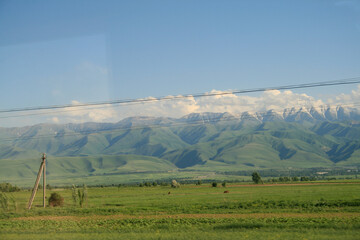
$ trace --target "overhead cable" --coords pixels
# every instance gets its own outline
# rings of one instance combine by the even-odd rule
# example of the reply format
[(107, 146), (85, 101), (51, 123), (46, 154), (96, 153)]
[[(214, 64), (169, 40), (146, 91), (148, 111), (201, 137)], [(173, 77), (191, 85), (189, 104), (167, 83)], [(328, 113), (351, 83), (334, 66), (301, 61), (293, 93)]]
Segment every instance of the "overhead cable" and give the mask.
[(253, 93), (258, 92), (262, 92), (272, 90), (283, 90), (298, 89), (320, 87), (330, 86), (343, 85), (355, 84), (360, 83), (360, 77), (345, 79), (331, 81), (298, 84), (294, 85), (288, 85), (275, 87), (257, 88), (253, 89), (237, 90), (233, 90), (217, 92), (202, 93), (196, 94), (189, 94), (174, 96), (169, 96), (153, 98), (147, 98), (115, 100), (99, 102), (87, 103), (71, 104), (59, 105), (43, 106), (20, 108), (16, 108), (10, 109), (0, 110), (0, 113), (22, 112), (27, 111), (36, 111), (41, 110), (60, 109), (69, 108), (86, 107), (93, 106), (110, 105), (119, 104), (142, 103), (167, 100), (172, 100), (190, 98), (195, 98), (217, 96), (237, 94)]

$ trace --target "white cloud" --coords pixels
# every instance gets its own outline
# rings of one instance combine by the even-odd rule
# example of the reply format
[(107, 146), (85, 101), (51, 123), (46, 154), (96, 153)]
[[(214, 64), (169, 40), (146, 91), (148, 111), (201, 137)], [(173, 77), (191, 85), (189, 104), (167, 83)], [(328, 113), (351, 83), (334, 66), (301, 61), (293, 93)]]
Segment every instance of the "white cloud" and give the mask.
[[(55, 116), (50, 117), (53, 123), (67, 123), (71, 122), (72, 123), (95, 122), (111, 122), (116, 121), (117, 116), (117, 112), (113, 108), (112, 106), (94, 107), (82, 107), (72, 107), (66, 108), (60, 111), (61, 112), (55, 111), (54, 114)], [(79, 101), (73, 100), (71, 104), (75, 106), (81, 104)]]
[(60, 122), (59, 121), (58, 117), (53, 117), (52, 120), (52, 122), (56, 124)]
[(335, 105), (344, 105), (348, 107), (354, 107), (354, 108), (358, 107), (358, 106), (360, 102), (360, 85), (359, 85), (353, 90), (352, 90), (350, 94), (345, 94), (343, 93), (333, 98), (329, 99), (328, 100), (329, 103)]
[[(227, 112), (236, 115), (246, 112), (265, 112), (271, 110), (282, 113), (284, 109), (299, 108), (303, 107), (307, 108), (314, 107), (319, 108), (325, 105), (331, 104), (333, 106), (340, 105), (352, 107), (358, 107), (357, 104), (360, 100), (360, 84), (348, 94), (341, 94), (325, 101), (313, 97), (303, 93), (296, 93), (289, 91), (269, 90), (255, 96), (231, 94), (229, 91), (223, 91), (213, 90), (206, 96), (196, 98), (192, 96), (167, 96), (165, 100), (159, 100), (153, 97), (142, 99), (147, 101), (134, 103), (126, 104), (85, 107), (77, 107), (54, 110), (52, 114), (50, 110), (46, 115), (38, 116), (34, 114), (33, 119), (34, 124), (41, 122), (61, 123), (106, 122), (116, 122), (127, 117), (142, 116), (165, 117), (171, 117), (178, 118), (191, 113), (210, 112)], [(75, 105), (83, 104), (80, 101), (74, 100), (70, 104)], [(220, 94), (215, 96), (210, 96), (215, 93)], [(26, 123), (31, 124), (30, 118)]]
[[(172, 117), (177, 118), (195, 112), (228, 112), (236, 115), (246, 111), (251, 112), (255, 112), (273, 110), (281, 111), (286, 108), (295, 108), (325, 105), (323, 102), (305, 94), (298, 94), (291, 91), (284, 91), (272, 90), (263, 92), (260, 96), (255, 97), (253, 96), (237, 95), (229, 93), (229, 91), (224, 91), (212, 90), (207, 96), (196, 98), (192, 96), (167, 96), (165, 100), (158, 100), (157, 98), (151, 97), (141, 100), (146, 100), (145, 102), (99, 108), (88, 108), (70, 109), (58, 116), (61, 122), (84, 122), (88, 121), (103, 122), (115, 122), (127, 117), (136, 116)], [(76, 105), (81, 103), (75, 100), (71, 103)], [(220, 95), (210, 96), (215, 93)]]

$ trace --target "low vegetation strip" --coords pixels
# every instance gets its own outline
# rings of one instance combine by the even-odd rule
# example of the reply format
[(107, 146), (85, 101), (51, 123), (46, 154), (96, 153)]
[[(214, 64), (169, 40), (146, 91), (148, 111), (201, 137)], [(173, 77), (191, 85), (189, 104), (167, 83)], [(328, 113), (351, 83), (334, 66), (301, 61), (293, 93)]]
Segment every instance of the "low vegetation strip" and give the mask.
[(119, 215), (103, 215), (81, 216), (39, 216), (23, 217), (8, 219), (15, 222), (19, 220), (24, 221), (66, 221), (70, 220), (79, 221), (85, 220), (104, 219), (167, 219), (186, 219), (195, 218), (193, 219), (206, 218), (224, 219), (233, 218), (233, 219), (240, 218), (360, 218), (360, 212), (352, 213), (347, 213), (339, 212), (337, 213), (255, 213), (233, 214), (175, 214), (171, 215), (167, 214), (159, 215), (142, 215), (144, 216), (126, 215), (123, 214)]
[(198, 218), (194, 217), (164, 218), (139, 218), (117, 219), (84, 219), (79, 221), (75, 220), (60, 221), (56, 220), (40, 220), (34, 221), (28, 220), (6, 221), (0, 221), (0, 233), (11, 233), (18, 232), (29, 233), (42, 232), (46, 229), (47, 232), (81, 232), (88, 231), (93, 232), (116, 231), (137, 230), (141, 229), (154, 231), (158, 229), (167, 229), (171, 230), (182, 229), (216, 229), (214, 230), (231, 229), (279, 228), (296, 229), (344, 229), (360, 231), (360, 217), (330, 217), (269, 217), (264, 218), (224, 218), (202, 217)]

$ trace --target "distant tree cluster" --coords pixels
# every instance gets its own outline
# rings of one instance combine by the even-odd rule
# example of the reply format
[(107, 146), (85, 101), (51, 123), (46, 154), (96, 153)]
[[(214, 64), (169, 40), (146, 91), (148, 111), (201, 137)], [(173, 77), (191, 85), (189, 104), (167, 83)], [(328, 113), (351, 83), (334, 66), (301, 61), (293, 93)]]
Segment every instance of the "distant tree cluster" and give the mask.
[[(212, 182), (211, 185), (213, 187), (217, 187), (218, 185), (218, 183), (216, 182)], [(222, 188), (223, 187), (226, 187), (226, 182), (225, 181), (221, 183)]]
[(153, 181), (155, 182), (150, 183), (152, 182), (147, 182), (141, 183), (140, 182), (139, 187), (149, 187), (154, 186), (155, 187), (159, 185), (163, 185), (161, 186), (165, 185), (161, 183), (159, 184), (160, 183)]
[(314, 177), (310, 177), (304, 176), (300, 177), (300, 178), (296, 176), (292, 177), (284, 176), (286, 177), (272, 178), (267, 181), (272, 182), (289, 182), (306, 181), (314, 181), (317, 179)]
[(16, 186), (13, 186), (9, 183), (0, 183), (0, 191), (3, 192), (16, 192), (20, 191), (20, 188)]
[(313, 177), (306, 177), (304, 176), (300, 178), (300, 181), (316, 181), (317, 180), (316, 177), (312, 176)]

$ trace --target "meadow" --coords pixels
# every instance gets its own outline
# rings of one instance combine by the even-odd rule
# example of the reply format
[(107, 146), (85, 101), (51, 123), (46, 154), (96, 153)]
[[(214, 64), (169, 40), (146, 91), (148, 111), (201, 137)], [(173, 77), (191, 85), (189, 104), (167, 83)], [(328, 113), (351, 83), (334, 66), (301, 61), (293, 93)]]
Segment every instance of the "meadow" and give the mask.
[(233, 183), (223, 186), (213, 187), (209, 184), (195, 185), (189, 184), (176, 188), (165, 186), (140, 187), (136, 186), (106, 187), (88, 188), (88, 202), (81, 208), (73, 203), (71, 189), (54, 189), (46, 193), (48, 197), (53, 191), (64, 197), (64, 206), (41, 208), (42, 202), (42, 192), (38, 193), (32, 209), (26, 211), (26, 205), (31, 191), (23, 191), (11, 193), (16, 202), (16, 206), (10, 206), (9, 210), (3, 210), (0, 219), (0, 239), (160, 239), (359, 239), (360, 229), (360, 182), (353, 181), (319, 182), (289, 184), (266, 184), (262, 185)]

